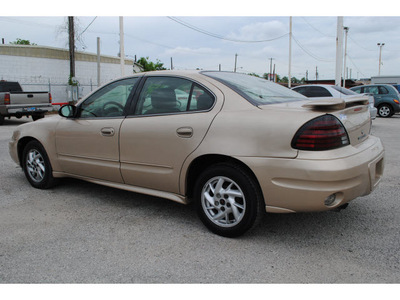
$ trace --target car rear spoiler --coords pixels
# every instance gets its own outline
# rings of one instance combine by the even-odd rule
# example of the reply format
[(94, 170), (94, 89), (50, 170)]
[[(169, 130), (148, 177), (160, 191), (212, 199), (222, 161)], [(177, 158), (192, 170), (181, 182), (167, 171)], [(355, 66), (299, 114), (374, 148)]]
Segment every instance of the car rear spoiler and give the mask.
[(338, 110), (354, 106), (363, 105), (368, 105), (369, 103), (368, 96), (359, 96), (357, 95), (353, 97), (346, 97), (345, 99), (341, 98), (315, 98), (311, 101), (306, 103), (307, 104), (302, 105), (302, 107), (314, 109), (315, 109)]

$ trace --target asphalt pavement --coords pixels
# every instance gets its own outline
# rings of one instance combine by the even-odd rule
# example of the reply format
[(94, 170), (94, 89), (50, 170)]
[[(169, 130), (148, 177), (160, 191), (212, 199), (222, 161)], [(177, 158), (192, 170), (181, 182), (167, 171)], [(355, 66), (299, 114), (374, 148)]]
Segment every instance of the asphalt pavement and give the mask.
[(23, 172), (11, 159), (8, 152), (8, 142), (16, 126), (30, 119), (6, 120), (0, 131), (0, 283), (400, 283), (400, 154), (400, 114), (388, 119), (377, 118), (373, 123), (372, 133), (382, 139), (386, 149), (386, 162), (384, 175), (379, 187), (371, 194), (351, 202), (347, 209), (337, 212), (286, 214), (266, 214), (260, 225), (240, 238), (232, 239), (220, 237), (209, 232), (198, 219), (192, 205), (186, 206), (162, 199), (114, 189), (77, 180), (67, 179), (51, 190), (40, 190), (32, 188), (24, 176)]

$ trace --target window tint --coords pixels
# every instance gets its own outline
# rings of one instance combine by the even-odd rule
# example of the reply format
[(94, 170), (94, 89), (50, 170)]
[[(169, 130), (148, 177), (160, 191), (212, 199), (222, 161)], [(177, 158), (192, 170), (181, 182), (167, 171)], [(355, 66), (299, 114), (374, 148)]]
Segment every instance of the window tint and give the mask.
[(333, 85), (332, 88), (338, 91), (343, 94), (348, 95), (352, 95), (357, 94), (354, 91), (341, 87)]
[(138, 103), (135, 112), (137, 115), (160, 114), (179, 113), (189, 111), (203, 110), (211, 108), (214, 102), (214, 98), (208, 91), (196, 84), (186, 79), (170, 77), (148, 77), (139, 96)]
[(293, 90), (303, 95), (307, 95), (306, 94), (307, 87), (295, 87), (297, 88), (293, 88)]
[(389, 94), (389, 92), (387, 88), (382, 86), (380, 86), (379, 89), (379, 94)]
[(310, 86), (308, 90), (307, 95), (309, 97), (332, 97), (332, 95), (326, 88), (322, 87), (314, 86)]
[(293, 101), (297, 101), (306, 99), (302, 95), (292, 90), (275, 83), (273, 83), (264, 79), (253, 76), (238, 73), (226, 72), (204, 71), (203, 74), (217, 80), (232, 89), (248, 101), (254, 105), (264, 105), (276, 103), (283, 103)]
[(361, 88), (356, 88), (352, 89), (353, 91), (357, 93), (361, 93)]
[(124, 109), (130, 94), (134, 86), (138, 82), (139, 78), (130, 78), (111, 83), (104, 87), (92, 95), (80, 105), (80, 117), (83, 118), (110, 117), (114, 117), (123, 116)]
[(379, 94), (379, 90), (378, 87), (374, 86), (369, 86), (371, 87), (364, 87), (364, 92), (366, 93), (370, 93), (375, 95)]
[(199, 86), (195, 84), (192, 92), (189, 110), (206, 110), (210, 109), (213, 105), (214, 101), (214, 97), (208, 92)]

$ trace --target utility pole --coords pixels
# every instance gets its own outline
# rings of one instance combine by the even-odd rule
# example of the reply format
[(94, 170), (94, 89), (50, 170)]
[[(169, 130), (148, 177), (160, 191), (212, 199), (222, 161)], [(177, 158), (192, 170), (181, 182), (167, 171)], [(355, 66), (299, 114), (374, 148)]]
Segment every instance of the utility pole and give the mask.
[(343, 62), (343, 17), (338, 17), (337, 20), (337, 27), (336, 48), (336, 58), (335, 79), (335, 85), (337, 86), (341, 86), (341, 78)]
[(269, 58), (270, 60), (270, 66), (269, 81), (273, 80), (272, 79), (272, 60), (275, 58)]
[(171, 56), (171, 70), (173, 70), (173, 60)]
[(120, 58), (121, 72), (121, 76), (124, 76), (125, 74), (125, 62), (124, 43), (124, 34), (123, 21), (123, 17), (119, 17), (120, 36)]
[(344, 27), (345, 35), (345, 44), (344, 61), (344, 65), (343, 69), (344, 73), (343, 84), (344, 89), (346, 86), (346, 80), (347, 74), (346, 65), (347, 49), (347, 40), (348, 32), (349, 28), (348, 27)]
[(318, 80), (318, 67), (316, 65), (316, 74), (315, 72), (316, 76), (316, 80)]
[(101, 83), (100, 77), (101, 79), (100, 74), (100, 70), (101, 70), (100, 66), (101, 62), (100, 49), (100, 37), (97, 37), (97, 85), (99, 88), (101, 84), (100, 81)]
[(274, 63), (273, 72), (273, 76), (272, 81), (276, 82), (275, 81), (275, 65)]
[(221, 71), (221, 64), (219, 64), (219, 71)]
[(75, 76), (75, 46), (74, 27), (74, 18), (73, 16), (69, 16), (68, 18), (68, 22), (69, 42), (69, 46), (70, 66), (70, 75), (71, 81)]
[(378, 46), (380, 50), (379, 53), (379, 67), (378, 76), (380, 76), (382, 62), (381, 59), (382, 47), (386, 44), (384, 43), (377, 43)]
[(289, 40), (289, 62), (288, 79), (288, 87), (291, 88), (291, 61), (292, 43), (292, 18), (290, 15), (290, 23)]
[(237, 64), (237, 58), (238, 54), (235, 54), (235, 59), (234, 72), (236, 72)]

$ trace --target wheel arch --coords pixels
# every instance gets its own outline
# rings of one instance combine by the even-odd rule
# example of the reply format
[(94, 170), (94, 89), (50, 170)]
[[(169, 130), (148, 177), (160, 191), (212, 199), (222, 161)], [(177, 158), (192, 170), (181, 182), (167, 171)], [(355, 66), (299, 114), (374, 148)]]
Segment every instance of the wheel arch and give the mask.
[(22, 168), (23, 162), (22, 156), (24, 149), (28, 143), (32, 141), (36, 141), (41, 144), (42, 144), (40, 141), (32, 137), (28, 136), (21, 138), (18, 142), (17, 148), (19, 163)]
[(391, 117), (395, 112), (395, 108), (394, 104), (393, 104), (389, 101), (388, 101), (384, 100), (386, 101), (381, 101), (377, 106), (377, 110), (378, 116), (380, 116), (379, 111), (382, 106), (388, 106), (390, 108), (391, 112), (389, 116), (387, 117)]
[(260, 195), (264, 195), (262, 193), (261, 187), (256, 176), (252, 170), (243, 162), (233, 157), (224, 155), (216, 154), (207, 154), (198, 157), (192, 161), (190, 165), (186, 174), (185, 195), (187, 198), (192, 199), (194, 194), (194, 189), (195, 183), (200, 174), (209, 167), (216, 164), (222, 163), (226, 163), (234, 165), (240, 168), (244, 171), (253, 179), (256, 186), (259, 189)]

